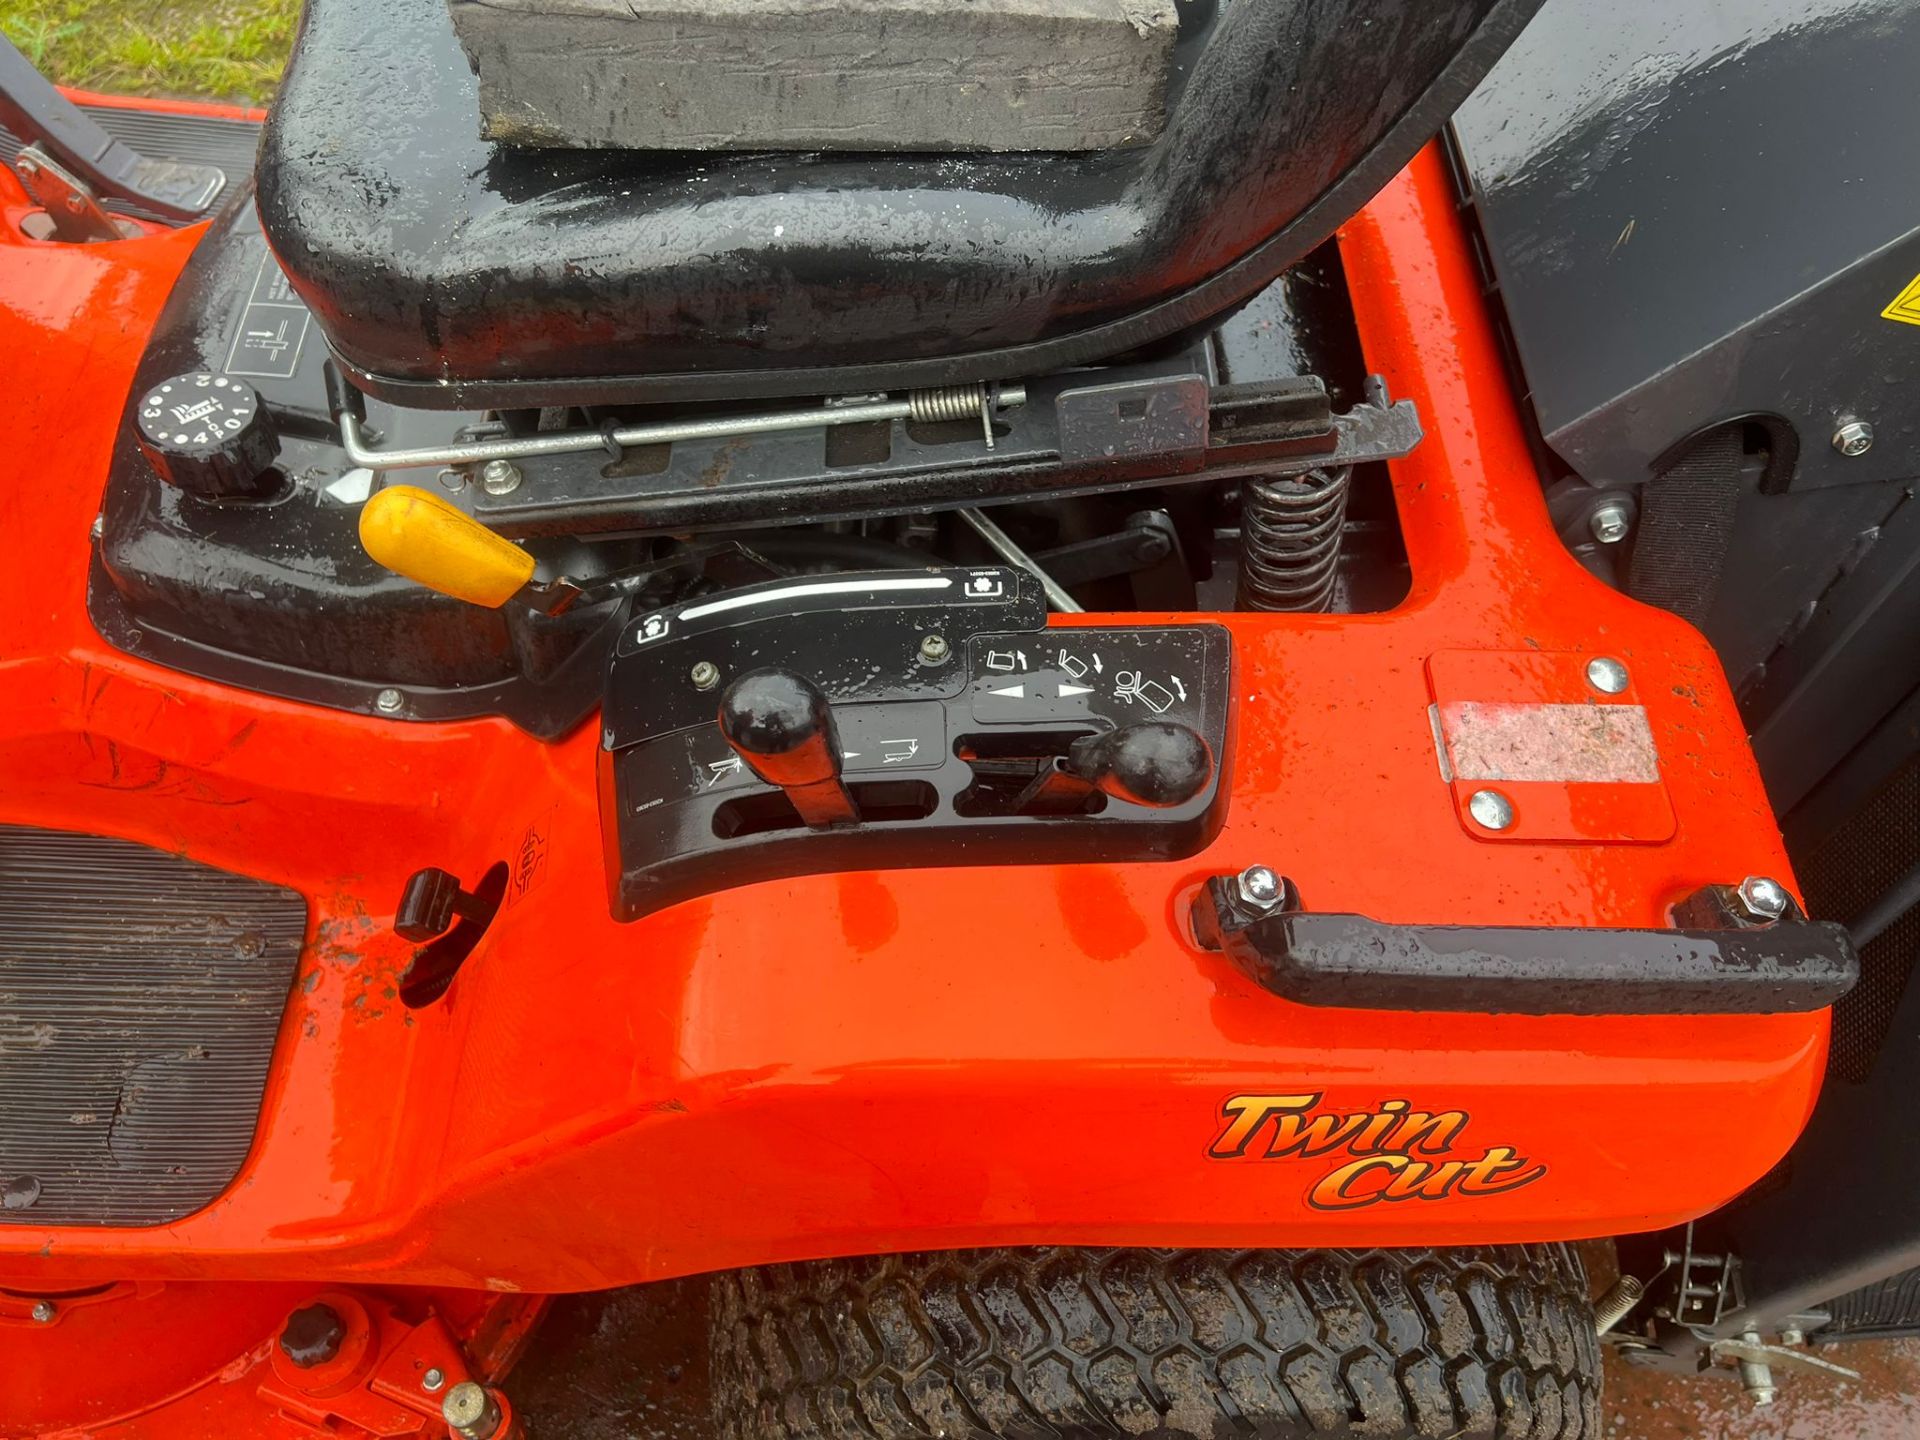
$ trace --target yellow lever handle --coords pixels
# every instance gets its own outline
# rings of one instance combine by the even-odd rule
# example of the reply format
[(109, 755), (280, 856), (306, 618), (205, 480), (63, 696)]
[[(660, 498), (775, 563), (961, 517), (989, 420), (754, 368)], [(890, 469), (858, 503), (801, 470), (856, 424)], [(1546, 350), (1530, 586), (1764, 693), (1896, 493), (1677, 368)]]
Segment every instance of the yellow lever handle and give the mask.
[(488, 608), (499, 608), (531, 580), (536, 566), (533, 557), (512, 542), (492, 532), (440, 496), (413, 486), (392, 486), (376, 492), (363, 504), (358, 533), (365, 552), (381, 565), (438, 592)]

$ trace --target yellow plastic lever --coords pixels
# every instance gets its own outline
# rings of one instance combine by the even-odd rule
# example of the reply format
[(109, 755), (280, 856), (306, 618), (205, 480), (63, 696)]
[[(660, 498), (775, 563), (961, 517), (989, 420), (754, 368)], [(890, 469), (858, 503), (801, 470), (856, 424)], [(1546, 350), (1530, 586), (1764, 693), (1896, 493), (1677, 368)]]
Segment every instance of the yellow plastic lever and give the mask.
[(376, 492), (364, 503), (359, 522), (359, 537), (366, 552), (381, 565), (438, 592), (488, 608), (499, 608), (530, 582), (536, 566), (533, 557), (513, 543), (491, 531), (439, 496), (414, 486), (392, 486)]

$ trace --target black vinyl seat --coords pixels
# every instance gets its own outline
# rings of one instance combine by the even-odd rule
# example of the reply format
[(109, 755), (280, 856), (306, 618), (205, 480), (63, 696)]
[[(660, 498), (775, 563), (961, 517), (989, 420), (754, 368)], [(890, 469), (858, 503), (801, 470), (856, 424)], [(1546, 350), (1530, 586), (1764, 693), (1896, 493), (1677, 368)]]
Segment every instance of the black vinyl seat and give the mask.
[(1526, 22), (1540, 0), (1232, 0), (1183, 2), (1182, 85), (1165, 132), (1146, 148), (1081, 154), (728, 154), (518, 149), (481, 139), (477, 87), (442, 0), (312, 0), (262, 147), (257, 198), (268, 238), (349, 375), (368, 392), (403, 405), (454, 408), (800, 395), (1013, 378), (1091, 361), (1189, 330), (1248, 298), (1345, 220), (1433, 134)]

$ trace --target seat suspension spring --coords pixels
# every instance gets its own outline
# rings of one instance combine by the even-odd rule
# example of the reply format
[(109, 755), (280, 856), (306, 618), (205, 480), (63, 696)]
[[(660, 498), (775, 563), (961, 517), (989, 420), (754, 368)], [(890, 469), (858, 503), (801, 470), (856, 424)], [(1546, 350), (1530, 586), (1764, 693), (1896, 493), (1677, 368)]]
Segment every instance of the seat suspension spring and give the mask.
[(1250, 479), (1242, 483), (1241, 561), (1237, 597), (1241, 609), (1305, 612), (1326, 611), (1335, 591), (1350, 485), (1350, 467), (1272, 479)]

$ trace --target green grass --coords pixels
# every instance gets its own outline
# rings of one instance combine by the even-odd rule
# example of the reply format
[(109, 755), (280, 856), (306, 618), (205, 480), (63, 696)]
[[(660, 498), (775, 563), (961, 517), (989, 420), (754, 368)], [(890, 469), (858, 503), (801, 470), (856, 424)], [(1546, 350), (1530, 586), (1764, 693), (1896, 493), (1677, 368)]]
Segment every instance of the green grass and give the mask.
[(265, 104), (274, 93), (299, 14), (300, 0), (53, 0), (0, 0), (0, 30), (39, 68), (58, 83), (102, 91)]

